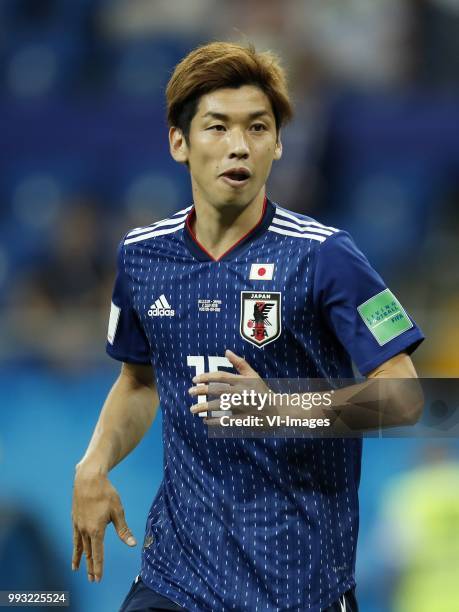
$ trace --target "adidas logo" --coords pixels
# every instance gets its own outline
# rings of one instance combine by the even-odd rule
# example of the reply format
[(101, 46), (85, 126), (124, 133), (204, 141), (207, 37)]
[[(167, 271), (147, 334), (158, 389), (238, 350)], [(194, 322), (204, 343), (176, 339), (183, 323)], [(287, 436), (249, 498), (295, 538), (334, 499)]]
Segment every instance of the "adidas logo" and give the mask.
[(151, 306), (147, 314), (151, 317), (171, 317), (175, 316), (175, 310), (172, 309), (163, 293)]

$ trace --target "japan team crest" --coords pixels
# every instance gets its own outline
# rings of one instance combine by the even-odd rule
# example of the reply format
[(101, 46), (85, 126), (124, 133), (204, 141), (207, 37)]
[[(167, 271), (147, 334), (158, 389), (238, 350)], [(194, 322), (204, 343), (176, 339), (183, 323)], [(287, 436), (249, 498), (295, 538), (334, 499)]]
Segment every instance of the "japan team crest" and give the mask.
[(263, 292), (241, 291), (241, 308), (240, 331), (242, 338), (258, 347), (261, 347), (275, 340), (280, 336), (281, 330), (281, 292)]

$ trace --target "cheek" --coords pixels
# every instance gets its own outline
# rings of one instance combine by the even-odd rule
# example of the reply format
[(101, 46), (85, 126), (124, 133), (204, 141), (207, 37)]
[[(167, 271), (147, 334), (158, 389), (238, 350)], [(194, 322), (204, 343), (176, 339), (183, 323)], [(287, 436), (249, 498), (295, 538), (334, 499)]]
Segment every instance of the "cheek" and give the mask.
[(194, 151), (191, 157), (192, 162), (199, 173), (208, 172), (210, 165), (211, 167), (212, 159), (208, 154), (204, 148), (198, 151)]
[(268, 171), (272, 164), (274, 157), (274, 147), (270, 146), (267, 146), (263, 151), (260, 157), (260, 167), (261, 167), (266, 171)]
[(260, 142), (256, 148), (255, 153), (260, 163), (264, 166), (269, 166), (272, 161), (274, 157), (275, 151), (275, 144), (270, 138), (268, 142), (261, 143)]

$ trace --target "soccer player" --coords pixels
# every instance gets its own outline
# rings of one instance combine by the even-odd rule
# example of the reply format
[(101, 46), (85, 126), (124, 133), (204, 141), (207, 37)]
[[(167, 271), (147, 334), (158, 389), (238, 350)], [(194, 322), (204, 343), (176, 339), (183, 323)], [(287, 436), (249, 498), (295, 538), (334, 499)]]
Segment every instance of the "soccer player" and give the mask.
[[(355, 595), (355, 563), (358, 527), (358, 496), (362, 438), (209, 438), (205, 420), (193, 412), (199, 387), (213, 380), (231, 382), (240, 376), (303, 379), (353, 378), (352, 361), (366, 377), (417, 378), (409, 355), (423, 339), (422, 333), (347, 233), (281, 207), (266, 196), (266, 184), (273, 161), (282, 158), (281, 127), (293, 116), (283, 71), (274, 55), (235, 44), (217, 42), (195, 49), (177, 65), (167, 87), (170, 151), (175, 160), (189, 167), (194, 202), (163, 221), (129, 231), (121, 243), (109, 323), (107, 352), (122, 363), (121, 372), (105, 403), (86, 454), (76, 467), (73, 509), (74, 543), (73, 568), (77, 569), (84, 551), (89, 581), (102, 579), (103, 541), (106, 524), (112, 521), (121, 539), (129, 545), (136, 543), (127, 525), (119, 497), (106, 473), (134, 448), (150, 426), (156, 410), (153, 377), (154, 371), (163, 415), (164, 477), (148, 515), (140, 572), (122, 606), (122, 612), (146, 610), (237, 611), (294, 610), (304, 612), (358, 610)], [(420, 407), (398, 401), (398, 424), (416, 422)]]

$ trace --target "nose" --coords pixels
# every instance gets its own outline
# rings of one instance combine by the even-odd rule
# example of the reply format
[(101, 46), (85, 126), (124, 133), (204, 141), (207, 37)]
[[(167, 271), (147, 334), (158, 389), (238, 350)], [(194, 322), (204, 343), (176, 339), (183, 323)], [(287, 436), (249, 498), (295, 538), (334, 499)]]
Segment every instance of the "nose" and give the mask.
[(230, 153), (230, 158), (247, 158), (249, 155), (249, 149), (247, 141), (243, 130), (238, 129), (234, 129), (229, 132), (229, 137), (230, 145), (229, 149)]

